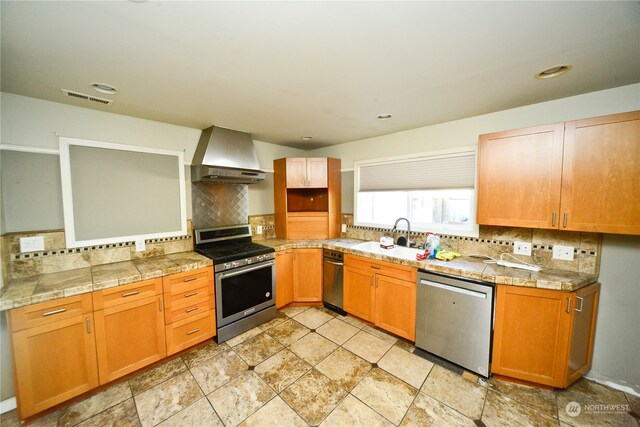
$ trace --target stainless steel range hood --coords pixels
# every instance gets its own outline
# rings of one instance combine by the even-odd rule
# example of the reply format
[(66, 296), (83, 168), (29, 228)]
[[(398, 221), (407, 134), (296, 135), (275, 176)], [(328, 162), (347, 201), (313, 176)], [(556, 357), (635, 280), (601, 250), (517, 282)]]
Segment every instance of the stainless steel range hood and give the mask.
[(261, 171), (254, 145), (250, 134), (224, 128), (213, 126), (203, 130), (192, 161), (191, 172), (191, 181), (198, 182), (244, 184), (256, 183), (265, 179), (265, 173)]

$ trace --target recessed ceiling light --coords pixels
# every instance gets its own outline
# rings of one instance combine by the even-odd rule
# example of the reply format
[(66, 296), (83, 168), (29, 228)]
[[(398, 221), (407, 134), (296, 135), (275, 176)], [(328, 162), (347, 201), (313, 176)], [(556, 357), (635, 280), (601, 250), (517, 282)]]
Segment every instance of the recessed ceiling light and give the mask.
[(387, 120), (392, 118), (392, 115), (390, 114), (380, 114), (376, 117), (380, 120)]
[(535, 77), (538, 79), (546, 79), (556, 77), (564, 74), (569, 71), (573, 67), (570, 65), (558, 65), (556, 66), (550, 67), (536, 74)]
[(300, 138), (305, 141), (309, 141), (313, 139), (313, 137), (311, 136), (305, 136)]
[(110, 85), (103, 83), (92, 83), (92, 88), (97, 91), (106, 94), (117, 94), (118, 90), (114, 87)]

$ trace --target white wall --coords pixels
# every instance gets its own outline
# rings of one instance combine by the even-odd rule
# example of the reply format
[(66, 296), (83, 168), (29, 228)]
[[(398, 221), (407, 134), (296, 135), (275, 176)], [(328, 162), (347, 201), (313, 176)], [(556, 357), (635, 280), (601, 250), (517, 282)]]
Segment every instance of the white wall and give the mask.
[(602, 285), (601, 290), (593, 359), (592, 370), (588, 373), (588, 377), (601, 382), (612, 382), (631, 388), (640, 396), (640, 340), (637, 329), (640, 324), (640, 236), (632, 236), (604, 234), (603, 239), (600, 281)]
[(318, 149), (309, 152), (309, 156), (326, 156), (342, 158), (342, 169), (352, 168), (355, 160), (373, 159), (406, 154), (412, 154), (450, 148), (477, 145), (478, 135), (493, 132), (596, 116), (636, 110), (640, 108), (640, 83), (527, 106), (419, 128)]
[[(0, 93), (1, 123), (0, 143), (4, 145), (12, 145), (53, 149), (58, 149), (57, 135), (85, 139), (175, 150), (183, 150), (185, 154), (185, 162), (190, 163), (202, 130), (179, 126), (47, 101), (6, 93)], [(273, 171), (273, 159), (290, 156), (304, 156), (307, 152), (300, 150), (255, 140), (255, 147), (262, 170)], [(273, 185), (271, 179), (264, 183), (249, 186), (250, 214), (273, 213)], [(187, 216), (191, 218), (191, 185), (187, 181)], [(5, 232), (19, 231), (2, 227)], [(186, 179), (190, 179), (189, 168), (185, 168), (187, 172)], [(264, 208), (270, 202), (270, 207)]]

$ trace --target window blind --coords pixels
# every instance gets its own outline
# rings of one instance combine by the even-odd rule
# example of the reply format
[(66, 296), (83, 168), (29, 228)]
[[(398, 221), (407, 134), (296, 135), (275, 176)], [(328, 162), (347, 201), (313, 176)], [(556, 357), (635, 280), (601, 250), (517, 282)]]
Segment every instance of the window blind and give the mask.
[(390, 162), (383, 162), (359, 166), (359, 186), (358, 191), (398, 191), (444, 189), (449, 188), (473, 188), (475, 181), (475, 173), (476, 157), (475, 152), (464, 152), (464, 153), (433, 157), (423, 157)]

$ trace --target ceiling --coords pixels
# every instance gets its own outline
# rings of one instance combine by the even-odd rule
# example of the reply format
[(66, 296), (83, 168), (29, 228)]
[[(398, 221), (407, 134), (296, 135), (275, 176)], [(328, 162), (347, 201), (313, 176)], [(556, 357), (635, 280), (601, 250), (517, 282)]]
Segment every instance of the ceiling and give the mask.
[[(618, 86), (640, 82), (640, 2), (273, 2), (49, 1), (1, 1), (1, 91), (201, 129), (214, 125), (250, 132), (258, 140), (305, 149), (311, 149)], [(562, 76), (544, 81), (533, 78), (537, 71), (560, 64), (572, 64), (572, 71)], [(109, 106), (67, 97), (61, 88), (114, 100)], [(120, 90), (117, 95), (104, 95), (90, 88), (94, 82), (109, 83)], [(377, 114), (393, 114), (390, 120), (377, 120)]]

